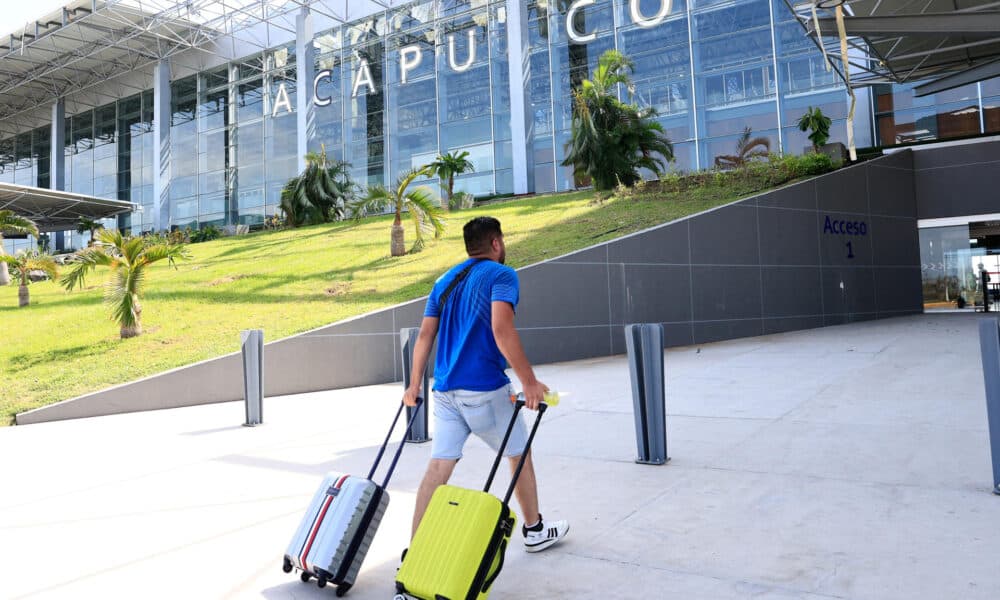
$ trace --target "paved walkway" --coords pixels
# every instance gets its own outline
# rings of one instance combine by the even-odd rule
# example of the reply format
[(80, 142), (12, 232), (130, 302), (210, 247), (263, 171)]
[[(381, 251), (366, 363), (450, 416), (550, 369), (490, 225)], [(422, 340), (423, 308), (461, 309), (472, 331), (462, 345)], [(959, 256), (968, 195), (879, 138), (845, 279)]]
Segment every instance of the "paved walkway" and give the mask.
[[(542, 380), (573, 395), (548, 414), (536, 445), (543, 513), (572, 520), (570, 539), (548, 552), (530, 556), (514, 545), (491, 598), (664, 598), (717, 600), (730, 598), (995, 599), (1000, 593), (1000, 499), (993, 494), (975, 316), (926, 315), (671, 350), (666, 352), (669, 466), (636, 466), (628, 371), (623, 356), (539, 367)], [(321, 590), (281, 571), (281, 554), (322, 473), (330, 469), (365, 473), (398, 401), (400, 387), (387, 385), (266, 400), (264, 427), (242, 428), (242, 404), (235, 403), (0, 429), (3, 474), (0, 486), (0, 597), (131, 598), (333, 598), (332, 588)], [(399, 552), (405, 545), (415, 492), (430, 445), (408, 446), (392, 484), (390, 507), (350, 599), (391, 598)], [(486, 447), (472, 442), (454, 478), (459, 485), (480, 486), (490, 463)]]

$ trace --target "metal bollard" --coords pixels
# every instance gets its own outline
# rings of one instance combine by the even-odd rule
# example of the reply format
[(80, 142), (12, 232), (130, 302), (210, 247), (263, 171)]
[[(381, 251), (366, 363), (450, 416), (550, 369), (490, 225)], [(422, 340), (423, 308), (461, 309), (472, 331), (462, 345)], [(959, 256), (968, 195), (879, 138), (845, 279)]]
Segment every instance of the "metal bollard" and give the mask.
[(642, 464), (661, 465), (670, 460), (667, 454), (663, 352), (664, 336), (662, 324), (633, 324), (625, 326), (625, 333), (633, 396), (638, 455), (636, 462)]
[(980, 319), (979, 325), (980, 343), (986, 396), (988, 425), (990, 441), (993, 473), (993, 493), (1000, 495), (1000, 324), (995, 318)]
[[(412, 419), (412, 410), (421, 411), (421, 415), (414, 421), (404, 440), (411, 443), (423, 443), (431, 440), (428, 430), (428, 406), (430, 402), (429, 378), (426, 367), (423, 373), (422, 388), (425, 399), (421, 405), (414, 408), (406, 407), (407, 420)], [(420, 328), (402, 328), (400, 332), (401, 355), (403, 372), (403, 385), (405, 389), (409, 386), (413, 361), (413, 354)]]
[(244, 395), (246, 415), (245, 426), (254, 426), (262, 424), (263, 379), (262, 374), (263, 342), (263, 330), (245, 330), (241, 332), (244, 385)]

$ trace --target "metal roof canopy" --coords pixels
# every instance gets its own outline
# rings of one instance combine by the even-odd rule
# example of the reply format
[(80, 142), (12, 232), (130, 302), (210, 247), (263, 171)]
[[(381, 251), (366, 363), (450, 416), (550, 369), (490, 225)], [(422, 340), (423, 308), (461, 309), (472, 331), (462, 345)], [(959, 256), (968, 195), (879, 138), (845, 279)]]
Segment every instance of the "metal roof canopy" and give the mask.
[(99, 198), (82, 194), (4, 183), (0, 183), (0, 210), (6, 209), (34, 221), (40, 232), (62, 231), (75, 229), (81, 217), (97, 220), (131, 212), (139, 208), (131, 202)]
[[(272, 47), (268, 32), (272, 27), (295, 36), (296, 14), (305, 8), (338, 23), (344, 23), (361, 3), (386, 10), (400, 4), (402, 0), (75, 0), (62, 8), (0, 38), (0, 130), (5, 124), (16, 132), (47, 124), (51, 116), (38, 114), (38, 107), (81, 92), (102, 90), (109, 80), (131, 73), (144, 72), (150, 83), (146, 87), (131, 87), (123, 96), (140, 92), (152, 86), (152, 69), (157, 62), (183, 52), (195, 51), (233, 60), (240, 58), (225, 51), (226, 42), (249, 44), (261, 51)], [(263, 34), (253, 29), (262, 23), (269, 27)], [(130, 86), (118, 80), (116, 84)]]
[[(929, 79), (935, 80), (916, 87), (915, 95), (920, 97), (1000, 75), (1000, 2), (988, 0), (818, 0), (804, 2), (785, 1), (798, 17), (808, 33), (839, 64), (842, 60), (834, 7), (843, 3), (852, 84), (856, 87), (880, 83), (909, 83)], [(815, 30), (812, 9), (814, 2), (818, 7), (819, 36)]]

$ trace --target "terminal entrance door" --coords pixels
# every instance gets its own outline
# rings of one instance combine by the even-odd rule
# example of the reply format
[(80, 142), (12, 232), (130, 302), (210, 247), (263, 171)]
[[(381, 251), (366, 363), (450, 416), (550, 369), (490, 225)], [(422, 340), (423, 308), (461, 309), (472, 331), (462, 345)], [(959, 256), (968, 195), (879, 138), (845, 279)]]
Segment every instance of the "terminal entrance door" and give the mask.
[[(983, 311), (985, 302), (991, 311), (1000, 310), (1000, 220), (976, 220), (971, 216), (968, 221), (931, 226), (921, 224), (919, 238), (920, 242), (924, 311)], [(989, 281), (984, 288), (981, 272), (989, 273)]]

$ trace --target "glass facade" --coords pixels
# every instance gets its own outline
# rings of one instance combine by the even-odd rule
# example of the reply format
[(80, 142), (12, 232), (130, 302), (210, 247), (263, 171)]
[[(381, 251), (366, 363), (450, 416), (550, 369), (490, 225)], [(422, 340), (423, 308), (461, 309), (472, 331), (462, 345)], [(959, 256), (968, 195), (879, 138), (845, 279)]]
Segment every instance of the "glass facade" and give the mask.
[[(537, 192), (573, 189), (587, 182), (575, 181), (571, 168), (562, 166), (572, 118), (572, 90), (592, 74), (603, 51), (617, 48), (634, 62), (633, 89), (618, 89), (619, 96), (653, 108), (676, 150), (675, 170), (710, 168), (721, 154), (732, 154), (745, 127), (769, 141), (773, 152), (799, 153), (810, 144), (796, 122), (809, 106), (819, 106), (833, 121), (831, 141), (845, 142), (848, 99), (842, 84), (782, 0), (530, 0), (518, 6), (509, 0), (420, 0), (328, 29), (319, 29), (300, 58), (295, 40), (170, 82), (170, 105), (157, 112), (152, 90), (65, 117), (65, 190), (133, 201), (144, 210), (118, 219), (118, 227), (138, 234), (155, 228), (154, 215), (168, 215), (161, 228), (259, 223), (279, 209), (281, 187), (297, 173), (299, 145), (350, 163), (354, 180), (363, 185), (386, 183), (446, 152), (468, 151), (476, 170), (456, 178), (456, 189), (482, 196), (515, 193), (515, 179)], [(991, 80), (921, 99), (913, 98), (912, 86), (880, 86), (871, 91), (871, 105), (858, 107), (857, 120), (874, 122), (874, 140), (862, 133), (857, 146), (882, 145), (1000, 132), (1000, 80)], [(0, 140), (0, 181), (49, 187), (51, 128), (45, 127)], [(508, 46), (511, 6), (526, 13), (525, 56)], [(158, 185), (155, 165), (154, 114), (169, 114), (162, 164), (163, 180)], [(527, 96), (523, 123), (512, 123), (511, 76), (524, 79)], [(515, 177), (514, 131), (527, 130), (528, 172)], [(312, 61), (313, 81), (297, 81), (298, 61)], [(312, 110), (301, 132), (298, 99), (303, 93)], [(162, 211), (154, 190), (166, 183)], [(64, 245), (79, 248), (84, 239)]]

